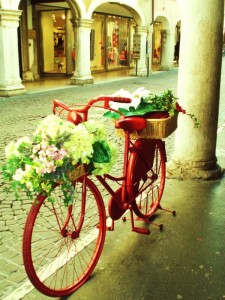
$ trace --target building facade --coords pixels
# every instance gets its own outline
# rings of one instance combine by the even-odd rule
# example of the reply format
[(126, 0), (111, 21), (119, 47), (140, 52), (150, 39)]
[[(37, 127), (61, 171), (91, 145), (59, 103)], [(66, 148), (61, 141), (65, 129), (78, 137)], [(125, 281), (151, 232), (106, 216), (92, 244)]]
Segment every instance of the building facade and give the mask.
[(44, 76), (69, 76), (72, 84), (80, 84), (93, 83), (93, 73), (127, 68), (138, 76), (145, 76), (150, 73), (152, 64), (156, 64), (161, 70), (168, 70), (172, 67), (174, 59), (174, 48), (180, 37), (180, 7), (176, 0), (159, 0), (155, 1), (137, 0), (112, 1), (108, 2), (103, 0), (86, 1), (80, 0), (53, 1), (45, 0), (4, 0), (0, 1), (0, 59), (3, 71), (0, 75), (0, 96), (8, 96), (25, 92), (22, 82), (37, 80)]

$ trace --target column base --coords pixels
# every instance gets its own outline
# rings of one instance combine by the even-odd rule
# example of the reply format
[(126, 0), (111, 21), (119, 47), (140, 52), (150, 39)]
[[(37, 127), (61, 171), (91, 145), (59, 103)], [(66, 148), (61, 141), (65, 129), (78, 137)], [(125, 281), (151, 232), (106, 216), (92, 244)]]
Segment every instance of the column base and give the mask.
[(93, 84), (94, 82), (94, 77), (90, 76), (85, 76), (83, 77), (71, 77), (71, 84), (74, 85), (78, 85)]
[(138, 68), (137, 73), (136, 75), (136, 70), (134, 66), (134, 70), (133, 68), (131, 72), (130, 71), (130, 76), (145, 77), (147, 76), (147, 69), (143, 68), (145, 69), (139, 69)]
[(7, 97), (21, 95), (26, 93), (26, 87), (25, 89), (24, 85), (20, 84), (19, 85), (9, 86), (2, 88), (4, 87), (0, 87), (0, 97)]
[(168, 71), (172, 70), (172, 67), (170, 66), (159, 66), (161, 67), (157, 70), (160, 71)]
[[(173, 179), (199, 179), (204, 180), (217, 179), (221, 177), (225, 171), (216, 163), (207, 168), (207, 166), (204, 167), (202, 163), (198, 166), (196, 162), (186, 162), (182, 163), (174, 160), (172, 160), (168, 162), (167, 167), (167, 171), (166, 178)], [(208, 165), (207, 162), (206, 165)]]
[(25, 71), (27, 72), (23, 72), (22, 76), (22, 80), (26, 82), (33, 82), (35, 79), (33, 73), (30, 71)]

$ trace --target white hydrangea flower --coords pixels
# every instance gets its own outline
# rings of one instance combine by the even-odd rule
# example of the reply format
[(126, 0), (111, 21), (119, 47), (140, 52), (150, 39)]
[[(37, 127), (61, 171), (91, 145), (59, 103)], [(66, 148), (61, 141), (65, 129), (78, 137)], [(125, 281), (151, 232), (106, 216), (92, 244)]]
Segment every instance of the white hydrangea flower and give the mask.
[(24, 175), (24, 171), (20, 168), (19, 169), (18, 168), (12, 178), (14, 179), (12, 180), (18, 181), (22, 182), (20, 181), (22, 180)]
[(29, 191), (33, 191), (33, 186), (31, 181), (27, 181), (29, 182), (26, 182), (26, 187)]
[(92, 138), (90, 134), (83, 124), (82, 123), (77, 126), (74, 126), (73, 131), (71, 135), (69, 141), (64, 142), (64, 147), (68, 154), (72, 159), (74, 164), (78, 163), (81, 160), (84, 164), (87, 160), (87, 156), (91, 156), (93, 151), (92, 146)]
[(13, 156), (13, 155), (18, 156), (19, 154), (18, 150), (17, 149), (16, 143), (12, 141), (5, 147), (5, 155), (7, 159)]
[(33, 144), (32, 143), (32, 142), (29, 137), (25, 136), (26, 137), (23, 137), (17, 140), (16, 144), (18, 148), (22, 143), (29, 145)]
[(121, 89), (113, 94), (111, 95), (113, 96), (130, 98), (132, 100), (131, 103), (127, 103), (111, 102), (109, 103), (110, 107), (116, 110), (117, 110), (120, 108), (124, 108), (128, 110), (131, 106), (136, 108), (140, 103), (141, 98), (145, 98), (150, 92), (143, 87), (140, 87), (132, 93), (129, 92), (123, 89)]
[(51, 162), (47, 162), (46, 165), (46, 172), (49, 173), (53, 173), (55, 170), (55, 166), (53, 161), (49, 161)]

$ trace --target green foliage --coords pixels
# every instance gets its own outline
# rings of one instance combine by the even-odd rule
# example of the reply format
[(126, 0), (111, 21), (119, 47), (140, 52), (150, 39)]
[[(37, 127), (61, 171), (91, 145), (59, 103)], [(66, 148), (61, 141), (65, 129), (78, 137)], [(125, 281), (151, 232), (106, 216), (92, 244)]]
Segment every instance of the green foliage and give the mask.
[(13, 192), (17, 200), (21, 200), (21, 192), (25, 192), (26, 196), (30, 199), (34, 199), (39, 193), (46, 196), (50, 202), (55, 201), (51, 194), (56, 184), (60, 183), (64, 198), (64, 204), (68, 205), (72, 203), (75, 191), (73, 185), (71, 174), (77, 169), (79, 165), (90, 165), (89, 173), (94, 172), (95, 175), (103, 175), (109, 172), (116, 160), (117, 154), (115, 150), (116, 146), (108, 141), (104, 125), (96, 121), (92, 120), (82, 123), (76, 126), (69, 122), (63, 121), (57, 116), (52, 115), (46, 117), (39, 125), (33, 134), (32, 138), (24, 137), (15, 142), (11, 141), (6, 147), (5, 151), (6, 157), (6, 163), (1, 167), (3, 180), (9, 185), (5, 189), (6, 192)]
[(113, 111), (109, 111), (104, 114), (104, 117), (111, 118), (115, 120), (119, 119), (121, 115), (128, 116), (142, 116), (144, 117), (149, 115), (149, 113), (160, 112), (167, 113), (171, 116), (181, 113), (188, 115), (192, 119), (194, 123), (194, 127), (198, 127), (199, 123), (196, 117), (192, 114), (188, 114), (177, 102), (178, 98), (174, 96), (172, 90), (164, 90), (161, 94), (157, 95), (150, 93), (140, 98), (140, 102), (136, 107), (132, 106), (132, 103), (125, 108), (118, 108), (118, 112)]

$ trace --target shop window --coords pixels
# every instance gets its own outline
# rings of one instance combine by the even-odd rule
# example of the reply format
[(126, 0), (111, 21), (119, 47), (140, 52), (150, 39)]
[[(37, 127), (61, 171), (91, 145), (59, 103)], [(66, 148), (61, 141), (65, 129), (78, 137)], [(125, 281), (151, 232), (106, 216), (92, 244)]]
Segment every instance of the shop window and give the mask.
[(107, 19), (107, 58), (108, 68), (116, 68), (124, 66), (127, 66), (129, 61), (128, 56), (129, 58), (128, 47), (128, 39), (129, 41), (128, 34), (128, 18), (119, 17), (113, 16), (108, 16)]
[(153, 64), (159, 64), (161, 61), (161, 54), (162, 56), (161, 49), (161, 37), (162, 23), (160, 22), (154, 22), (153, 39), (153, 51), (152, 60)]
[[(134, 65), (133, 64), (132, 51), (132, 43), (131, 39), (133, 34), (135, 22), (130, 18), (119, 16), (107, 15), (98, 13), (94, 13), (92, 17), (94, 20), (93, 29), (95, 34), (94, 40), (91, 44), (91, 70), (94, 71), (106, 70), (122, 68)], [(92, 33), (91, 38), (92, 40)]]

